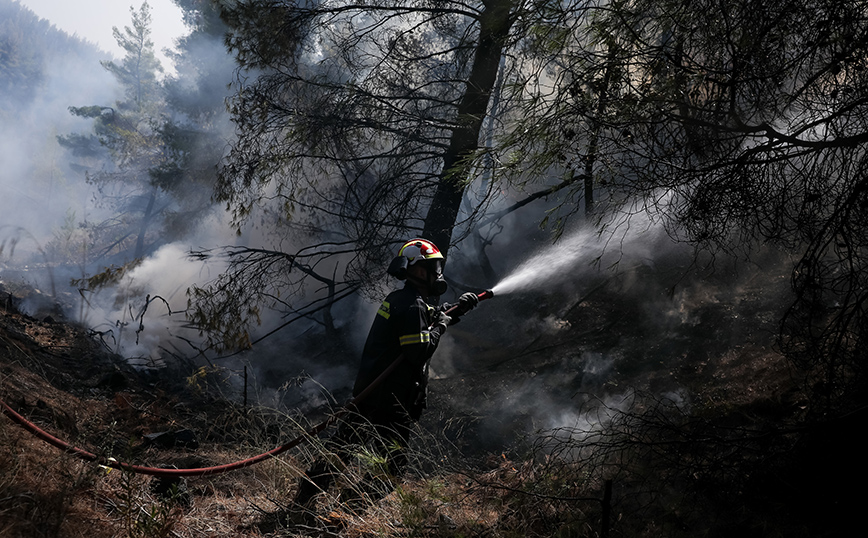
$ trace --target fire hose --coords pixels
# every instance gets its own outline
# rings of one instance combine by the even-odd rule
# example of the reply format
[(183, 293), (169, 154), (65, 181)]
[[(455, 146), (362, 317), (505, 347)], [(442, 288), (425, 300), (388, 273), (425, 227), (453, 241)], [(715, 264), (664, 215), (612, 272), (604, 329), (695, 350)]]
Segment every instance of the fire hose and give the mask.
[[(121, 462), (83, 450), (46, 432), (31, 422), (0, 400), (0, 410), (13, 421), (38, 438), (49, 444), (89, 462), (94, 462), (102, 466), (145, 475), (178, 477), (214, 475), (251, 466), (278, 455), (300, 444), (305, 440), (316, 436), (340, 418), (347, 414), (361, 402), (385, 379), (390, 375), (403, 359), (401, 354), (372, 382), (359, 394), (326, 419), (289, 442), (253, 457), (227, 464), (201, 468), (186, 469), (160, 468), (129, 464)], [(494, 297), (491, 289), (476, 295), (480, 301)], [(446, 316), (454, 312), (459, 306), (455, 305), (445, 311)]]

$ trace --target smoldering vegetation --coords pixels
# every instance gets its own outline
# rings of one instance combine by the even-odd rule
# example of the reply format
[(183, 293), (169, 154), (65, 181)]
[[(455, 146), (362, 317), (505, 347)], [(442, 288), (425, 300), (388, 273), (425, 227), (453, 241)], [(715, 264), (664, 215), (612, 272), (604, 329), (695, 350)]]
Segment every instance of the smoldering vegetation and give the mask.
[[(612, 253), (606, 241), (582, 229), (554, 244), (539, 249), (537, 264), (555, 258), (558, 269), (554, 274), (545, 268), (527, 273), (523, 285), (483, 303), (448, 333), (445, 346), (432, 367), (438, 380), (433, 386), (440, 405), (450, 406), (444, 418), (456, 413), (479, 425), (477, 441), (490, 450), (502, 450), (509, 446), (510, 432), (575, 431), (587, 436), (607, 426), (610, 418), (644, 398), (668, 402), (687, 414), (709, 403), (696, 383), (707, 375), (727, 377), (725, 364), (737, 353), (765, 355), (783, 367), (775, 350), (779, 320), (793, 296), (784, 272), (787, 256), (772, 250), (747, 262), (721, 258), (697, 260), (691, 248), (671, 241), (660, 228), (640, 226), (623, 237), (622, 248)], [(509, 254), (493, 253), (492, 258), (525, 271), (535, 260), (510, 259)]]
[[(207, 268), (187, 258), (190, 250), (198, 245), (232, 244), (232, 233), (210, 201), (215, 166), (231, 133), (224, 104), (233, 63), (221, 44), (222, 35), (196, 32), (184, 38), (187, 55), (178, 54), (177, 75), (165, 81), (152, 116), (137, 118), (137, 137), (163, 137), (163, 147), (133, 149), (122, 133), (114, 136), (105, 118), (125, 115), (130, 108), (124, 83), (104, 65), (123, 63), (76, 37), (69, 37), (16, 2), (4, 1), (0, 38), (9, 54), (3, 60), (0, 148), (3, 164), (0, 180), (4, 196), (0, 230), (1, 279), (9, 287), (31, 290), (21, 307), (36, 317), (48, 311), (91, 328), (112, 350), (147, 364), (164, 355), (186, 356), (196, 352), (183, 342), (198, 331), (185, 329), (186, 290), (193, 282), (211, 279), (221, 270), (219, 263)], [(135, 152), (169, 155), (160, 161), (129, 161)], [(131, 21), (113, 21), (118, 28), (129, 26)], [(88, 115), (93, 108), (100, 110), (96, 118)], [(72, 113), (74, 107), (88, 113)]]
[[(709, 157), (714, 147), (765, 149), (750, 129), (743, 144), (714, 138), (733, 131), (685, 129), (664, 125), (653, 140), (611, 118), (620, 113), (642, 113), (615, 47), (557, 65), (587, 71), (551, 78), (539, 54), (500, 69), (497, 112), (480, 159), (463, 172), (480, 175), (464, 191), (447, 268), (451, 302), (462, 292), (494, 288), (495, 295), (449, 329), (432, 363), (431, 404), (419, 428), (412, 474), (386, 505), (401, 515), (384, 515), (373, 502), (362, 507), (384, 522), (385, 534), (594, 536), (607, 510), (614, 510), (620, 535), (764, 534), (764, 524), (792, 535), (811, 535), (826, 525), (820, 517), (796, 518), (812, 493), (836, 489), (852, 466), (836, 465), (834, 477), (814, 469), (840, 451), (855, 458), (859, 403), (860, 362), (838, 359), (859, 338), (822, 331), (826, 320), (859, 320), (860, 303), (840, 259), (860, 260), (853, 226), (824, 243), (807, 209), (818, 205), (820, 187), (770, 212), (738, 204), (774, 199), (766, 190), (739, 192), (751, 175), (692, 200), (692, 187), (715, 185), (682, 164)], [(215, 11), (187, 11), (194, 26), (176, 58), (178, 77), (163, 83), (150, 116), (131, 104), (125, 84), (102, 67), (96, 51), (24, 56), (28, 83), (2, 96), (3, 215), (0, 224), (0, 280), (32, 330), (65, 319), (86, 326), (89, 337), (151, 377), (140, 395), (167, 385), (201, 406), (197, 418), (231, 459), (240, 447), (266, 450), (348, 401), (359, 354), (383, 291), (402, 284), (383, 275), (398, 243), (428, 226), (422, 217), (441, 179), (426, 158), (438, 162), (454, 118), (437, 116), (446, 98), (421, 92), (423, 71), (394, 69), (400, 80), (367, 78), (375, 52), (408, 52), (437, 32), (450, 60), (429, 72), (460, 82), (468, 73), (474, 21), (434, 20), (415, 41), (398, 14), (383, 27), (394, 46), (354, 49), (331, 26), (309, 34), (308, 11), (257, 10), (254, 3), (221, 19)], [(261, 504), (241, 510), (280, 514), (301, 468), (325, 447), (315, 444), (243, 484)], [(552, 49), (538, 30), (558, 26), (515, 17), (518, 36), (511, 58)], [(123, 411), (133, 436), (142, 434), (136, 413), (152, 404), (96, 386), (86, 387)], [(371, 131), (374, 105), (397, 90), (410, 92), (414, 104)], [(524, 81), (532, 73), (553, 92), (562, 81), (565, 107), (542, 111)], [(134, 119), (151, 145), (134, 167), (122, 132)], [(829, 336), (826, 363), (795, 368), (785, 349), (810, 357), (811, 345)], [(582, 181), (597, 179), (596, 213), (579, 211)], [(368, 522), (321, 523), (321, 529), (357, 535), (372, 531)], [(853, 504), (831, 494), (821, 507), (843, 522)], [(806, 211), (778, 228), (753, 226), (755, 217)], [(667, 97), (668, 79), (654, 96), (687, 108), (680, 95), (717, 96), (700, 90)], [(815, 239), (835, 250), (804, 258), (798, 247)], [(664, 72), (654, 67), (680, 54), (647, 57), (649, 84)], [(793, 338), (781, 322), (788, 314), (802, 325), (809, 339)], [(219, 515), (223, 529), (245, 535), (267, 527), (232, 525)], [(570, 16), (564, 34), (585, 35), (581, 16)], [(185, 404), (159, 393), (159, 409), (185, 410)], [(199, 484), (193, 496), (200, 500), (220, 488)], [(322, 502), (339, 513), (346, 508), (338, 495)], [(456, 99), (464, 82), (452, 84), (447, 97)], [(731, 233), (732, 214), (747, 224)], [(39, 31), (60, 39), (42, 23), (31, 21)], [(861, 211), (859, 188), (848, 199)], [(321, 73), (311, 57), (329, 60)], [(366, 474), (364, 464), (347, 476)]]

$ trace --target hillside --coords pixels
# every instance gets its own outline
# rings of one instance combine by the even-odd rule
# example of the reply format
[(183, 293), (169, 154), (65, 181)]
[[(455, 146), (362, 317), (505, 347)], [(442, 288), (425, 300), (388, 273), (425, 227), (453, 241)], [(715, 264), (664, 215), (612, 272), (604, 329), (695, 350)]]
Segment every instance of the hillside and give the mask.
[[(82, 77), (82, 72), (96, 71), (99, 66), (99, 61), (107, 59), (107, 55), (99, 50), (96, 45), (67, 34), (19, 3), (11, 0), (0, 0), (0, 117), (17, 119), (21, 111), (27, 109), (36, 101), (42, 100), (51, 87), (66, 87), (68, 93), (74, 93), (78, 85), (71, 82)], [(65, 78), (60, 84), (51, 77)]]
[[(0, 226), (3, 242), (17, 230), (26, 231), (25, 236), (36, 240), (44, 247), (61, 227), (73, 223), (86, 212), (94, 218), (87, 202), (91, 189), (87, 184), (83, 170), (71, 168), (69, 157), (57, 142), (58, 135), (85, 131), (89, 126), (85, 121), (70, 114), (69, 107), (115, 102), (117, 87), (111, 76), (99, 63), (112, 58), (92, 44), (65, 33), (17, 2), (0, 0), (0, 154), (4, 162), (0, 174), (0, 188), (4, 194)], [(33, 241), (27, 240), (19, 250), (34, 253)]]
[[(612, 536), (831, 536), (848, 524), (853, 503), (839, 490), (848, 473), (864, 473), (864, 467), (849, 460), (825, 465), (834, 473), (814, 472), (804, 464), (836, 454), (846, 457), (856, 445), (842, 424), (829, 424), (816, 435), (800, 420), (808, 404), (797, 378), (773, 348), (774, 314), (786, 282), (754, 273), (735, 288), (728, 279), (683, 285), (653, 303), (639, 300), (636, 282), (651, 283), (653, 275), (639, 271), (601, 281), (581, 298), (504, 296), (482, 305), (476, 315), (490, 320), (507, 311), (525, 313), (527, 321), (548, 319), (549, 327), (485, 324), (486, 331), (466, 320), (451, 331), (466, 360), (456, 359), (432, 381), (432, 401), (413, 451), (413, 473), (390, 495), (377, 503), (346, 500), (348, 489), (366, 467), (348, 468), (346, 484), (321, 500), (318, 514), (300, 514), (287, 510), (297, 475), (312, 449), (296, 449), (267, 462), (230, 473), (182, 480), (175, 498), (160, 497), (158, 479), (107, 469), (79, 460), (41, 442), (4, 417), (0, 423), (0, 522), (4, 536), (406, 536), (599, 536), (607, 505)], [(296, 436), (302, 417), (225, 400), (220, 370), (187, 366), (148, 372), (134, 371), (84, 330), (59, 321), (55, 313), (19, 313), (16, 296), (4, 290), (0, 321), (0, 399), (53, 435), (93, 452), (148, 466), (196, 468), (233, 462), (268, 450)], [(832, 431), (844, 444), (831, 446)]]
[[(867, 338), (868, 196), (860, 147), (868, 142), (862, 39), (868, 32), (857, 6), (833, 2), (745, 10), (743, 4), (613, 3), (549, 3), (539, 11), (520, 2), (417, 4), (418, 11), (354, 2), (336, 19), (330, 3), (243, 3), (219, 15), (192, 1), (178, 2), (198, 29), (180, 44), (179, 79), (166, 85), (168, 103), (197, 125), (164, 125), (161, 113), (144, 122), (156, 145), (127, 145), (139, 159), (71, 163), (57, 136), (96, 133), (103, 120), (121, 126), (115, 143), (134, 133), (122, 121), (129, 101), (93, 46), (64, 35), (14, 2), (0, 0), (0, 189), (4, 194), (0, 241), (0, 393), (6, 415), (0, 418), (0, 536), (265, 536), (620, 537), (839, 536), (856, 529), (862, 502), (857, 487), (868, 478), (860, 433), (868, 418)], [(242, 469), (174, 480), (150, 468), (209, 468), (256, 457), (301, 435), (347, 401), (362, 343), (387, 281), (378, 281), (394, 241), (429, 229), (450, 259), (449, 278), (501, 290), (446, 332), (431, 366), (430, 400), (411, 447), (410, 474), (386, 477), (382, 454), (363, 445), (344, 463), (339, 483), (310, 511), (290, 504), (301, 471), (330, 447), (319, 438)], [(74, 444), (107, 468), (49, 445), (17, 425), (19, 413), (56, 438)], [(101, 172), (127, 168), (113, 189), (98, 185)], [(197, 231), (133, 263), (146, 247)], [(217, 358), (215, 350), (249, 342), (253, 348)], [(65, 321), (64, 295), (85, 327)], [(101, 116), (97, 122), (68, 113), (71, 105)], [(378, 501), (373, 490), (391, 479), (396, 487)], [(229, 212), (204, 218), (210, 200)], [(502, 286), (518, 273), (524, 286)], [(120, 470), (116, 461), (147, 468)]]

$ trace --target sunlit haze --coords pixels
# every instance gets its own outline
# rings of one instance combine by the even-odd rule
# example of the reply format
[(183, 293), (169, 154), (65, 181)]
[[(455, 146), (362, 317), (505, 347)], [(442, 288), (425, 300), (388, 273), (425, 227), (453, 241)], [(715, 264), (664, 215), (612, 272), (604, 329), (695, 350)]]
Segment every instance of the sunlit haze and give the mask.
[[(112, 27), (122, 28), (131, 24), (130, 7), (137, 9), (143, 4), (139, 1), (107, 0), (21, 0), (20, 3), (33, 11), (36, 15), (49, 21), (59, 29), (95, 44), (101, 49), (119, 59), (123, 57), (124, 52), (117, 44), (113, 36)], [(151, 10), (152, 24), (151, 29), (157, 55), (167, 72), (172, 72), (172, 65), (163, 52), (166, 48), (174, 48), (173, 40), (188, 33), (183, 23), (181, 10), (170, 0), (148, 0)]]

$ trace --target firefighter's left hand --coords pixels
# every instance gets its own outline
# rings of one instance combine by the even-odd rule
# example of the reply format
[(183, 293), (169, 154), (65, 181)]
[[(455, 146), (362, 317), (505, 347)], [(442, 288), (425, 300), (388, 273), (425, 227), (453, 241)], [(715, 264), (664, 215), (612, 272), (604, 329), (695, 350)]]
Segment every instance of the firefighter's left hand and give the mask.
[(478, 296), (476, 294), (469, 292), (462, 294), (459, 298), (456, 313), (459, 317), (460, 316), (465, 314), (477, 306), (479, 302)]
[(457, 318), (451, 317), (443, 312), (438, 312), (437, 317), (432, 327), (433, 328), (440, 327), (440, 332), (441, 334), (445, 332), (447, 327), (457, 321)]

